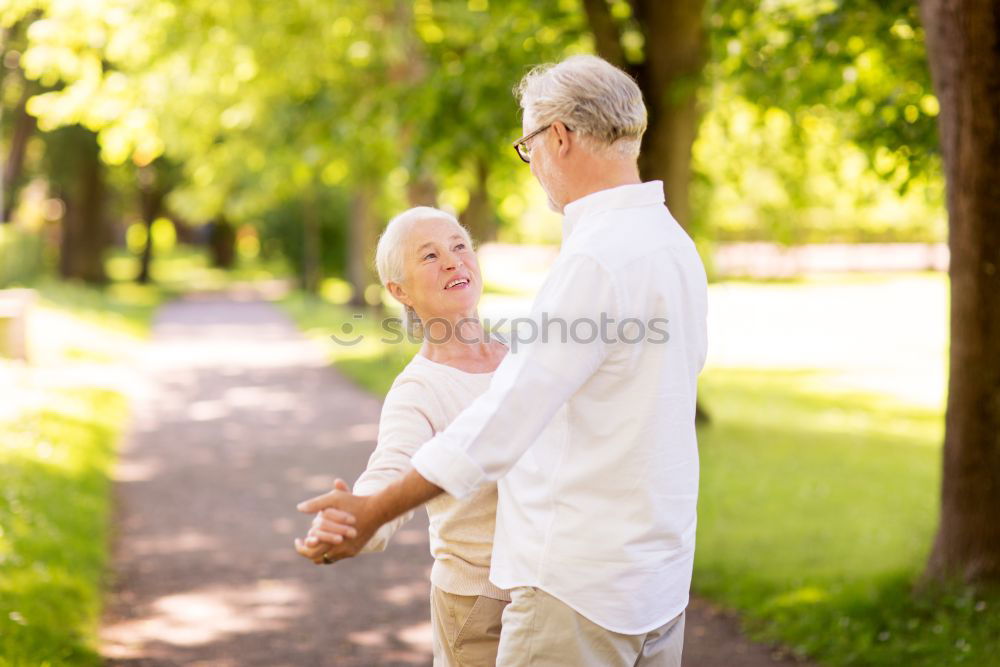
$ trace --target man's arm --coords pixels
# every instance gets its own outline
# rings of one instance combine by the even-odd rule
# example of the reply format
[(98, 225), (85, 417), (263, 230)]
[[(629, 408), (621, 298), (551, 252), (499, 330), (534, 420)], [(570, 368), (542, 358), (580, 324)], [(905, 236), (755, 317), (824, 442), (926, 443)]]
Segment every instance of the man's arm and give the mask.
[(343, 541), (324, 550), (317, 548), (310, 549), (297, 543), (295, 548), (310, 559), (325, 555), (324, 561), (330, 562), (357, 555), (381, 526), (407, 512), (416, 508), (444, 492), (441, 488), (429, 482), (415, 471), (410, 471), (375, 495), (369, 496), (355, 496), (345, 491), (335, 490), (300, 503), (297, 507), (299, 511), (310, 514), (329, 508), (334, 508), (354, 515), (356, 535), (353, 539), (344, 537)]
[(615, 287), (612, 274), (594, 256), (575, 254), (558, 263), (535, 299), (530, 320), (515, 328), (511, 335), (512, 351), (496, 370), (488, 390), (474, 401), (446, 428), (421, 447), (412, 459), (413, 466), (424, 478), (458, 499), (465, 497), (482, 484), (502, 477), (537, 439), (560, 407), (598, 371), (607, 358), (616, 333), (602, 331), (606, 321), (616, 324), (621, 297)]
[(443, 493), (443, 489), (431, 483), (424, 478), (415, 470), (411, 470), (397, 481), (389, 485), (379, 493), (369, 497), (370, 515), (374, 521), (380, 525), (392, 520), (406, 512), (415, 509)]
[[(538, 336), (527, 342), (524, 332), (513, 332), (511, 353), (499, 366), (488, 390), (480, 396), (444, 430), (421, 447), (411, 461), (415, 469), (377, 495), (362, 498), (335, 491), (303, 503), (311, 513), (330, 506), (351, 513), (357, 518), (358, 537), (337, 544), (333, 560), (356, 554), (358, 540), (368, 540), (383, 523), (445, 491), (457, 498), (463, 498), (481, 484), (498, 478), (513, 466), (548, 424), (558, 408), (596, 372), (607, 356), (608, 342), (600, 332), (590, 339), (591, 326), (597, 328), (602, 325), (602, 314), (616, 319), (618, 299), (608, 271), (592, 257), (577, 255), (556, 267), (540, 291), (532, 310)], [(544, 321), (557, 323), (545, 337), (540, 333)]]

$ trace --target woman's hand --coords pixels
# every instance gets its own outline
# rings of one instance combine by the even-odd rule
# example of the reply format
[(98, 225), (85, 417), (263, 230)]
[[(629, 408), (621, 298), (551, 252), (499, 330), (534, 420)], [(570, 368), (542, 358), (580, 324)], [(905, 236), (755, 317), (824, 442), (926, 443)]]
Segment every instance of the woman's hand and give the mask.
[(324, 543), (320, 543), (312, 547), (307, 547), (304, 539), (295, 538), (295, 548), (298, 553), (318, 565), (326, 563), (323, 558), (330, 546)]
[[(297, 552), (317, 564), (322, 564), (330, 561), (324, 559), (325, 554), (334, 546), (342, 543), (345, 538), (350, 539), (357, 536), (357, 531), (354, 527), (355, 519), (353, 515), (334, 508), (326, 508), (317, 512), (310, 529), (305, 539), (296, 538), (295, 547)], [(334, 484), (334, 491), (350, 491), (347, 485), (342, 479), (337, 479)]]
[[(331, 491), (298, 504), (297, 510), (310, 514), (322, 512), (328, 509), (336, 509), (356, 519), (353, 525), (347, 528), (355, 530), (355, 537), (334, 534), (329, 537), (317, 534), (313, 537), (322, 542), (329, 540), (334, 541), (321, 557), (322, 562), (328, 563), (358, 555), (379, 528), (387, 522), (444, 493), (443, 489), (425, 479), (415, 470), (411, 470), (376, 494), (369, 496), (355, 496), (348, 492), (345, 484), (338, 480), (338, 486)], [(308, 545), (302, 544), (303, 549), (309, 549)], [(299, 551), (305, 556), (312, 553)], [(325, 515), (320, 525), (325, 525)]]
[[(353, 519), (353, 524), (347, 524), (340, 533), (323, 530), (311, 531), (312, 535), (318, 542), (317, 547), (326, 547), (321, 557), (322, 562), (329, 563), (358, 555), (377, 530), (386, 520), (380, 516), (372, 502), (373, 497), (352, 495), (344, 485), (339, 485), (331, 491), (298, 504), (297, 510), (309, 514), (323, 514), (316, 527), (330, 527)], [(308, 557), (317, 552), (304, 542), (302, 546), (306, 551), (299, 552)], [(332, 510), (339, 512), (332, 521), (327, 518), (326, 510)]]

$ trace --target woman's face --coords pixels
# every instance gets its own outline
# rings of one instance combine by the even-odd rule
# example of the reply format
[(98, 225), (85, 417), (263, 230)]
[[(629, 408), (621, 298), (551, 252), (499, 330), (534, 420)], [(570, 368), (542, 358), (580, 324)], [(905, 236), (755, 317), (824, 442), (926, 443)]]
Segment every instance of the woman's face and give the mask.
[(476, 255), (461, 230), (451, 221), (441, 218), (429, 218), (413, 223), (404, 243), (404, 282), (392, 292), (401, 302), (412, 307), (424, 322), (436, 317), (451, 318), (458, 316), (470, 316), (476, 311), (482, 291), (482, 281)]

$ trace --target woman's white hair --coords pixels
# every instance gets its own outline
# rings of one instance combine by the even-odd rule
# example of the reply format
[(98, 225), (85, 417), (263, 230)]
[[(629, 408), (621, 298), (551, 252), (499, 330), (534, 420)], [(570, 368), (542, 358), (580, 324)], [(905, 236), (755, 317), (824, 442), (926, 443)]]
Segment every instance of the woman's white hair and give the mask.
[(599, 57), (590, 55), (577, 55), (558, 63), (537, 66), (526, 75), (515, 88), (514, 92), (522, 108), (539, 127), (559, 120), (589, 141), (593, 149), (607, 152), (617, 157), (634, 158), (638, 156), (642, 136), (647, 126), (647, 112), (639, 86), (629, 75)]
[[(436, 208), (425, 206), (418, 206), (407, 210), (397, 215), (389, 221), (378, 241), (375, 258), (377, 272), (383, 286), (387, 286), (389, 282), (401, 284), (405, 281), (405, 243), (410, 230), (416, 222), (431, 219), (444, 219), (454, 224), (465, 238), (470, 248), (474, 246), (467, 229), (451, 214)], [(423, 328), (419, 317), (411, 307), (403, 304), (404, 310), (403, 321), (407, 331), (413, 336), (419, 337), (423, 335)]]

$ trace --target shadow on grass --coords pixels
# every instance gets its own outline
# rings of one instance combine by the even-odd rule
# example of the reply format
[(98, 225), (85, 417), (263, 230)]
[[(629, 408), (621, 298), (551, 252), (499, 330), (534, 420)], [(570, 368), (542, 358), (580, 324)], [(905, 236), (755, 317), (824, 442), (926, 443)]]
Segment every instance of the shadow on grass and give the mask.
[(982, 599), (961, 588), (915, 596), (912, 586), (924, 566), (937, 520), (942, 414), (898, 403), (888, 397), (824, 389), (824, 374), (808, 371), (713, 370), (703, 377), (702, 395), (713, 411), (714, 423), (699, 430), (702, 466), (698, 547), (694, 586), (697, 592), (743, 612), (747, 630), (756, 638), (779, 641), (831, 665), (989, 665), (1000, 652), (1000, 599)]
[[(993, 665), (1000, 652), (1000, 598), (983, 598), (959, 587), (918, 596), (911, 591), (927, 557), (937, 519), (943, 422), (941, 412), (900, 402), (890, 396), (839, 389), (828, 372), (808, 370), (780, 371), (709, 369), (702, 378), (701, 394), (714, 420), (698, 431), (703, 466), (694, 590), (742, 613), (747, 632), (755, 639), (779, 642), (830, 665)], [(368, 390), (382, 396), (417, 347), (373, 345), (331, 349), (331, 362)], [(282, 303), (299, 325), (316, 337), (325, 337), (352, 319), (352, 310), (295, 295)]]

